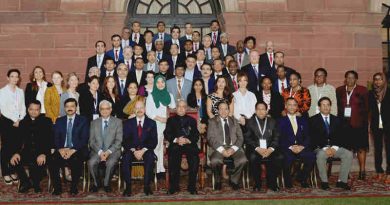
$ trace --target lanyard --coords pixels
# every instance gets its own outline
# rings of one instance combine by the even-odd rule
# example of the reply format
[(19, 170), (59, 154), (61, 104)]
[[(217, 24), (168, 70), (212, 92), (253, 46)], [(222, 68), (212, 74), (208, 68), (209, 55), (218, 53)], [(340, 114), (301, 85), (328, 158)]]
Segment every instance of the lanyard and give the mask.
[(96, 92), (96, 99), (94, 101), (94, 113), (97, 113), (97, 109), (98, 99), (98, 95)]
[(347, 105), (350, 105), (350, 100), (355, 88), (356, 88), (356, 84), (355, 84), (351, 92), (348, 94), (347, 87), (346, 85), (346, 93), (347, 101)]
[(261, 134), (262, 139), (263, 137), (266, 129), (267, 123), (267, 118), (265, 118), (265, 121), (263, 129), (262, 129), (258, 120), (257, 117), (255, 117), (259, 130)]

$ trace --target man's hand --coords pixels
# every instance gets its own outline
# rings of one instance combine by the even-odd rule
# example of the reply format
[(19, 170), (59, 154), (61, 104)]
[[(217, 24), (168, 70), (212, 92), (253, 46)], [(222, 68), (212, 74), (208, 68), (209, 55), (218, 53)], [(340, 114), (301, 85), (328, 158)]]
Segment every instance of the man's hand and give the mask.
[(19, 127), (19, 124), (20, 120), (16, 120), (18, 121), (14, 122), (13, 126), (15, 127)]
[(38, 166), (41, 166), (46, 164), (46, 155), (42, 154), (37, 157), (37, 162)]
[(262, 156), (263, 157), (264, 157), (266, 150), (265, 148), (258, 148), (257, 150), (258, 154)]
[(17, 154), (14, 154), (10, 161), (11, 165), (14, 166), (18, 164), (19, 164), (20, 160), (20, 158), (21, 158), (19, 154), (15, 153)]
[(101, 152), (100, 157), (100, 161), (106, 161), (107, 158), (106, 153), (107, 152)]
[(245, 117), (241, 116), (239, 120), (239, 124), (244, 125), (245, 125)]
[(227, 150), (226, 149), (222, 151), (222, 155), (226, 158), (230, 157), (230, 156)]
[(134, 156), (135, 156), (137, 160), (142, 160), (143, 158), (143, 154), (144, 156), (145, 150), (144, 149), (140, 149), (142, 150), (134, 151)]
[(268, 148), (268, 150), (267, 148), (263, 157), (265, 158), (269, 157), (269, 155), (274, 151), (270, 148)]
[(229, 157), (233, 155), (235, 152), (236, 151), (232, 148), (228, 148), (230, 149), (227, 149), (227, 151), (229, 155)]
[(77, 151), (74, 149), (68, 149), (66, 152), (66, 159), (68, 159)]
[(67, 155), (66, 157), (67, 153), (67, 150), (68, 152), (69, 148), (62, 148), (58, 150), (60, 154), (63, 159), (67, 159)]

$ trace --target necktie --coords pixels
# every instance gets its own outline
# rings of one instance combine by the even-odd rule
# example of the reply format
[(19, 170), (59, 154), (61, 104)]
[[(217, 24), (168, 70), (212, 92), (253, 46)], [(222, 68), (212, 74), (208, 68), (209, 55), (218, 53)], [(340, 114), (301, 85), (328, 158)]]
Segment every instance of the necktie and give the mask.
[(118, 61), (118, 50), (115, 50), (115, 61)]
[(297, 130), (298, 130), (296, 119), (295, 121), (294, 117), (290, 117), (289, 116), (290, 120), (294, 133), (295, 136), (297, 134)]
[(69, 119), (67, 127), (66, 142), (66, 146), (64, 146), (70, 148), (73, 147), (72, 140), (72, 129), (73, 127), (72, 118), (69, 118)]
[(134, 36), (134, 40), (137, 44), (138, 42), (138, 38), (137, 38), (138, 36), (137, 32)]
[(160, 39), (163, 39), (163, 37), (161, 33), (160, 34)]
[(111, 76), (111, 71), (108, 71), (108, 75), (106, 76)]
[(130, 71), (131, 67), (129, 62), (128, 59), (126, 63), (127, 63), (128, 70)]
[(230, 145), (231, 144), (231, 140), (230, 136), (229, 127), (227, 119), (224, 119), (224, 129), (225, 139), (225, 143), (226, 145)]
[(158, 52), (157, 59), (160, 60), (161, 60), (161, 52)]
[(281, 82), (281, 87), (283, 93), (284, 88), (285, 90), (284, 82)]
[(238, 54), (239, 58), (239, 66), (242, 67), (242, 54)]
[(235, 91), (239, 90), (238, 89), (237, 83), (236, 82), (235, 77), (232, 77), (232, 79)]
[(182, 88), (181, 85), (181, 81), (182, 80), (178, 79), (178, 93), (177, 98), (180, 99), (181, 99), (181, 92)]
[(273, 58), (272, 54), (269, 54), (270, 65), (272, 66), (273, 62)]
[(124, 84), (124, 80), (121, 80), (120, 88), (121, 90), (121, 95), (125, 94), (124, 93), (124, 86), (125, 88)]
[(101, 60), (101, 56), (98, 56), (98, 62), (97, 63), (98, 67), (101, 67), (101, 62), (102, 62)]
[(325, 117), (325, 126), (328, 136), (330, 132), (330, 125), (328, 119), (328, 117)]
[(215, 47), (217, 39), (216, 38), (216, 32), (213, 32), (213, 44)]
[(139, 121), (137, 128), (138, 134), (137, 132), (139, 140), (141, 141), (142, 135), (142, 130), (141, 121)]
[(256, 78), (260, 77), (258, 75), (258, 71), (256, 65), (252, 65), (253, 67), (254, 72), (255, 70)]
[(107, 135), (108, 121), (109, 120), (104, 120), (103, 134), (102, 137), (103, 137), (102, 142), (102, 149), (103, 151), (106, 150), (105, 143), (104, 143), (106, 135)]

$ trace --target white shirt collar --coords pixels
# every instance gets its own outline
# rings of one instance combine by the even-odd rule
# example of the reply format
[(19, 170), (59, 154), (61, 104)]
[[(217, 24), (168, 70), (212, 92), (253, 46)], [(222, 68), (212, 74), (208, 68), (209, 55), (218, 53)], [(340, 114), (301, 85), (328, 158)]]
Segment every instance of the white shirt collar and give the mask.
[(137, 123), (137, 127), (139, 123), (140, 120), (141, 122), (141, 126), (143, 126), (145, 118), (145, 116), (141, 117), (143, 118), (136, 117)]

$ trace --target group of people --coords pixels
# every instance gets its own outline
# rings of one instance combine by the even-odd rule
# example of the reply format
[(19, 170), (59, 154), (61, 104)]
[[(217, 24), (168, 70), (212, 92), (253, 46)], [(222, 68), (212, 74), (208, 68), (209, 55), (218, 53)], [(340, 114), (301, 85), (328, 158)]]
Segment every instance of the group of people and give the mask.
[[(210, 23), (210, 33), (201, 37), (199, 31), (193, 31), (191, 23), (185, 24), (185, 34), (180, 38), (180, 27), (172, 26), (170, 34), (165, 33), (165, 22), (157, 22), (157, 34), (147, 29), (142, 35), (140, 22), (133, 22), (131, 28), (124, 27), (121, 35), (116, 34), (111, 37), (112, 49), (106, 52), (106, 42), (96, 41), (96, 54), (88, 59), (84, 84), (76, 73), (68, 73), (66, 80), (60, 71), (51, 72), (51, 82), (47, 82), (44, 67), (35, 66), (24, 91), (19, 87), (21, 72), (11, 68), (7, 73), (8, 84), (0, 90), (1, 134), (1, 170), (6, 185), (20, 180), (19, 192), (23, 193), (34, 187), (35, 192), (41, 192), (40, 183), (47, 164), (53, 184), (53, 195), (62, 194), (60, 169), (65, 166), (70, 169), (71, 182), (70, 193), (77, 196), (77, 187), (85, 162), (93, 181), (90, 191), (96, 192), (102, 187), (107, 192), (112, 192), (110, 182), (120, 159), (122, 163), (121, 171), (126, 185), (123, 196), (131, 196), (131, 171), (133, 162), (142, 161), (144, 166), (144, 194), (154, 194), (149, 186), (154, 174), (163, 179), (167, 168), (169, 176), (169, 194), (179, 193), (180, 165), (184, 153), (189, 165), (188, 193), (196, 194), (200, 151), (198, 144), (200, 137), (205, 136), (210, 151), (207, 157), (215, 178), (214, 189), (221, 189), (222, 175), (229, 174), (229, 183), (235, 191), (239, 188), (239, 179), (247, 162), (254, 182), (253, 190), (261, 190), (261, 164), (265, 164), (268, 189), (279, 191), (276, 178), (283, 172), (286, 189), (294, 186), (290, 168), (296, 162), (303, 163), (303, 169), (299, 170), (297, 178), (303, 188), (309, 187), (308, 178), (316, 163), (318, 167), (322, 190), (330, 189), (327, 176), (326, 164), (329, 159), (341, 159), (341, 169), (336, 186), (349, 191), (348, 176), (352, 165), (353, 153), (357, 153), (360, 168), (358, 178), (363, 181), (366, 177), (365, 166), (369, 132), (373, 133), (375, 146), (375, 167), (378, 179), (390, 183), (390, 96), (386, 76), (382, 73), (373, 74), (372, 90), (357, 84), (358, 73), (352, 69), (345, 73), (345, 81), (338, 89), (327, 83), (327, 69), (319, 68), (314, 71), (314, 83), (307, 88), (303, 87), (301, 76), (297, 71), (284, 65), (284, 52), (274, 50), (273, 41), (266, 41), (266, 53), (260, 54), (256, 49), (256, 38), (250, 35), (233, 46), (228, 43), (228, 34), (221, 32), (218, 20)], [(195, 119), (186, 113), (189, 107), (197, 109), (199, 118)], [(386, 173), (382, 166), (382, 151), (384, 145), (386, 150)], [(104, 181), (99, 175), (99, 169), (104, 169)], [(168, 159), (168, 167), (164, 167), (164, 159)], [(25, 171), (26, 165), (29, 169), (29, 177)], [(168, 158), (164, 158), (165, 146)], [(173, 109), (177, 113), (170, 116)]]

